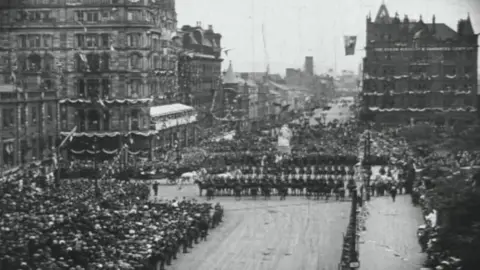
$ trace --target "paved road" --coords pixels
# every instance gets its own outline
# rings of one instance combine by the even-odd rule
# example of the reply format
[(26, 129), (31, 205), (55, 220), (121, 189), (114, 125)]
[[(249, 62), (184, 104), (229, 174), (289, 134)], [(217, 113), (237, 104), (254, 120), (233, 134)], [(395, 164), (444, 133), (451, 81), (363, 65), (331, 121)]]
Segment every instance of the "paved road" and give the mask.
[[(301, 198), (289, 198), (285, 201), (279, 201), (277, 196), (268, 201), (260, 200), (254, 201), (248, 197), (241, 201), (236, 201), (232, 198), (219, 198), (215, 200), (224, 204), (226, 217), (224, 223), (213, 231), (209, 237), (208, 241), (198, 245), (188, 254), (182, 255), (167, 269), (172, 270), (298, 270), (328, 270), (337, 269), (340, 257), (342, 236), (347, 226), (350, 203), (311, 201)], [(170, 186), (160, 186), (158, 195), (166, 198), (183, 197), (205, 199), (197, 197), (197, 190), (195, 186), (188, 186), (181, 192)]]
[(325, 120), (327, 123), (332, 121), (336, 119), (341, 122), (345, 122), (349, 120), (353, 112), (350, 111), (349, 106), (344, 106), (343, 107), (341, 103), (336, 104), (332, 103), (328, 105), (331, 107), (329, 111), (323, 111), (323, 109), (322, 108), (318, 109), (315, 110), (313, 116), (310, 120), (310, 124), (312, 125), (316, 122), (315, 118), (322, 118), (322, 114), (325, 114)]
[(370, 270), (409, 270), (420, 269), (421, 265), (424, 260), (424, 254), (420, 253), (420, 249), (416, 237), (416, 231), (419, 225), (423, 224), (423, 219), (420, 210), (412, 206), (410, 196), (406, 195), (397, 198), (397, 202), (393, 202), (389, 197), (380, 197), (372, 198), (369, 210), (370, 214), (366, 222), (367, 231), (361, 235), (360, 256), (361, 269)]

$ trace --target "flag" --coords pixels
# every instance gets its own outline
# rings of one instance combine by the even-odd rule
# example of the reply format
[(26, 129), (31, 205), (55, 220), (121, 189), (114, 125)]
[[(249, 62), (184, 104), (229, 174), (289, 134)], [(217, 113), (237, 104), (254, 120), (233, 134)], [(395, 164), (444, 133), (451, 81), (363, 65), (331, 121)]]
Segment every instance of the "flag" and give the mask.
[(279, 103), (274, 102), (273, 105), (276, 106), (280, 107), (283, 106)]
[(132, 144), (134, 143), (133, 135), (132, 137), (130, 134), (129, 139), (129, 143)]
[(115, 47), (114, 49), (113, 45), (110, 45), (110, 49), (111, 51), (115, 51)]
[(87, 33), (87, 29), (83, 23), (77, 20), (74, 21), (76, 22), (83, 27), (85, 33), (86, 31)]
[(88, 61), (84, 53), (83, 52), (79, 52), (80, 59), (86, 64), (88, 64)]
[(355, 51), (355, 49), (357, 38), (356, 36), (344, 36), (345, 46), (345, 55), (354, 55)]
[(64, 139), (60, 144), (58, 147), (59, 150), (68, 140), (70, 143), (73, 139), (73, 135), (76, 131), (77, 130), (77, 126), (75, 126), (67, 135)]

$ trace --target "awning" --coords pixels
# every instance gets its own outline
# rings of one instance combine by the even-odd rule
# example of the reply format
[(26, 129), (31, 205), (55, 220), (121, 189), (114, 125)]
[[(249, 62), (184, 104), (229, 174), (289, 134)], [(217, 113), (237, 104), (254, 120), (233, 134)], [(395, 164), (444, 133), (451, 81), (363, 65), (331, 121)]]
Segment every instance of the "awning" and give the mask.
[(191, 111), (195, 110), (193, 107), (178, 103), (173, 104), (165, 105), (151, 107), (150, 110), (150, 116), (153, 117), (158, 117), (179, 113)]

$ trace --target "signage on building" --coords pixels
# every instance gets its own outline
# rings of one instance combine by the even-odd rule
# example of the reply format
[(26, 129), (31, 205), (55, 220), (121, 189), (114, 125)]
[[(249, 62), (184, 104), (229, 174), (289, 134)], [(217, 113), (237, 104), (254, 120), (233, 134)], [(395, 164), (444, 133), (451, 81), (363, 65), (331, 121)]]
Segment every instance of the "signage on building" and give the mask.
[(197, 121), (197, 115), (182, 114), (180, 115), (173, 115), (167, 116), (162, 119), (158, 118), (154, 121), (156, 130), (164, 130), (170, 128), (188, 124), (193, 123)]
[(374, 51), (390, 52), (395, 51), (472, 51), (476, 48), (472, 47), (422, 47), (417, 48), (407, 47), (395, 47), (393, 48), (374, 48)]

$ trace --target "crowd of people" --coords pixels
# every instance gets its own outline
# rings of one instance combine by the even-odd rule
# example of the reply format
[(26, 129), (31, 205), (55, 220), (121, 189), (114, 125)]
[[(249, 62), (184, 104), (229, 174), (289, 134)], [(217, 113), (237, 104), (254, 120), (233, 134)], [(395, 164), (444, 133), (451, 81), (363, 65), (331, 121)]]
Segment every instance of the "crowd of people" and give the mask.
[(0, 269), (143, 269), (164, 269), (180, 251), (186, 252), (201, 239), (205, 239), (209, 229), (219, 223), (223, 214), (222, 206), (181, 199), (152, 202), (148, 200), (150, 189), (148, 185), (137, 182), (127, 182), (110, 179), (100, 182), (97, 187), (91, 180), (71, 180), (58, 186), (40, 181), (40, 177), (28, 177), (23, 175), (0, 184), (0, 210), (1, 214), (0, 225)]

